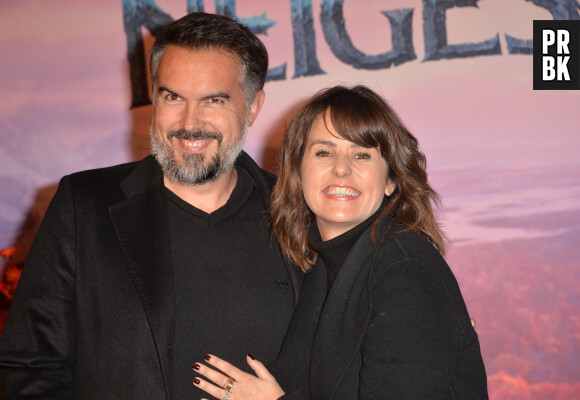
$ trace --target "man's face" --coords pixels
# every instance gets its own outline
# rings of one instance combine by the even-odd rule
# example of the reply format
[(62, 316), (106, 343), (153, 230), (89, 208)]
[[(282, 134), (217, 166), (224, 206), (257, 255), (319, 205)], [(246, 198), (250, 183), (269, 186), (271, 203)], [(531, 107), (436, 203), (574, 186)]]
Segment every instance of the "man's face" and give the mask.
[(166, 176), (173, 182), (186, 185), (197, 185), (216, 180), (231, 168), (243, 145), (247, 128), (252, 124), (258, 113), (262, 103), (264, 94), (261, 90), (247, 109), (243, 91), (239, 84), (241, 66), (238, 58), (233, 53), (217, 50), (190, 50), (177, 46), (169, 45), (165, 50), (160, 60), (154, 97), (154, 115), (150, 133), (153, 152), (161, 165)]

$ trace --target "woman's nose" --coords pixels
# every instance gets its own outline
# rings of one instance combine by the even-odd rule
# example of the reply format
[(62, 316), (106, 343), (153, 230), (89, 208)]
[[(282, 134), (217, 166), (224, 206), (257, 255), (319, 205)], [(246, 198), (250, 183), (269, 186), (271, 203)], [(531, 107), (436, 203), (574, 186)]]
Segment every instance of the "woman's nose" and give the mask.
[(343, 177), (348, 176), (351, 172), (351, 161), (349, 157), (341, 155), (337, 155), (334, 160), (333, 167), (332, 171), (335, 176), (339, 177)]

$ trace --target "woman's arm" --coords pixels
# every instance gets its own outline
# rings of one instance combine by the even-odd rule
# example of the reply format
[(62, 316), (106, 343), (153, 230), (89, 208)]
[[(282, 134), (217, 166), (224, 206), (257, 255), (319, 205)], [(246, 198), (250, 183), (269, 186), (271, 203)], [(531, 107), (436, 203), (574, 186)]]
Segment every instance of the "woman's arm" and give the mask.
[(381, 273), (373, 284), (371, 295), (371, 317), (363, 346), (362, 363), (360, 374), (359, 399), (444, 399), (452, 378), (458, 339), (461, 333), (453, 303), (444, 286), (437, 275), (432, 273), (429, 267), (417, 262), (406, 260), (392, 266)]
[(371, 290), (371, 315), (362, 351), (362, 368), (360, 372), (359, 399), (399, 399), (403, 400), (424, 399), (487, 399), (485, 375), (478, 344), (473, 346), (477, 339), (455, 279), (450, 269), (441, 257), (434, 257), (428, 264), (410, 259), (405, 259), (381, 272), (373, 283)]

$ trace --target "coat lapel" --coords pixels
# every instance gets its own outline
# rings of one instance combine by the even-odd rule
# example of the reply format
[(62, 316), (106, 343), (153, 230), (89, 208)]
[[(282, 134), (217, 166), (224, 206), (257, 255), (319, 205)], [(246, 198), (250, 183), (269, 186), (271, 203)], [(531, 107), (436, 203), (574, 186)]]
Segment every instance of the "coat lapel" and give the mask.
[(329, 394), (333, 394), (346, 368), (359, 349), (366, 326), (369, 305), (368, 276), (370, 272), (370, 264), (367, 259), (372, 256), (373, 247), (370, 240), (370, 227), (356, 242), (339, 271), (332, 286), (322, 310), (313, 344), (310, 371), (311, 397), (315, 399), (328, 398)]
[(127, 197), (126, 201), (110, 206), (109, 212), (132, 278), (147, 316), (158, 354), (166, 392), (169, 393), (169, 382), (171, 363), (171, 352), (170, 345), (172, 341), (175, 312), (175, 299), (169, 235), (168, 216), (162, 174), (160, 168), (152, 157), (148, 157), (120, 184)]

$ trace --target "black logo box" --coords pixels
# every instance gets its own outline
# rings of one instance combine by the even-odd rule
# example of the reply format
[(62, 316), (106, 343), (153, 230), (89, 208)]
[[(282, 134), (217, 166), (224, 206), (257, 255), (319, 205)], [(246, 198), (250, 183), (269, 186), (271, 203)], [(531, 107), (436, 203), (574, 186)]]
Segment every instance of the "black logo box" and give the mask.
[[(580, 90), (580, 20), (533, 20), (533, 90)], [(552, 80), (543, 80), (543, 56), (559, 57), (557, 56), (568, 56), (570, 57), (567, 63), (568, 72), (570, 76), (570, 80), (557, 80), (557, 78)], [(557, 54), (558, 47), (557, 42), (548, 48), (548, 54), (543, 54), (543, 30), (551, 30), (555, 32), (559, 30), (566, 30), (569, 34), (569, 39), (568, 48), (570, 54)]]

